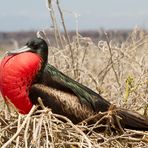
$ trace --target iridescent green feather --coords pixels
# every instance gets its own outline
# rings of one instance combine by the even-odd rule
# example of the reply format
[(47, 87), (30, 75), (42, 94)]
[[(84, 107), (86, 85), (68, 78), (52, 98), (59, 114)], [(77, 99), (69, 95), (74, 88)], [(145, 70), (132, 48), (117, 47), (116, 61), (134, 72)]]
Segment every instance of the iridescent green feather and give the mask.
[[(93, 91), (87, 87), (77, 82), (71, 78), (67, 76), (61, 72), (51, 65), (49, 64), (47, 64), (45, 70), (47, 74), (48, 71), (48, 73), (52, 79), (54, 81), (62, 85), (62, 86), (67, 88), (73, 91), (73, 92), (79, 99), (82, 105), (84, 103), (88, 105), (91, 105), (95, 111), (100, 110), (100, 107), (105, 108), (105, 109), (109, 107), (110, 103), (104, 99), (98, 94)], [(104, 110), (103, 108), (102, 111)]]

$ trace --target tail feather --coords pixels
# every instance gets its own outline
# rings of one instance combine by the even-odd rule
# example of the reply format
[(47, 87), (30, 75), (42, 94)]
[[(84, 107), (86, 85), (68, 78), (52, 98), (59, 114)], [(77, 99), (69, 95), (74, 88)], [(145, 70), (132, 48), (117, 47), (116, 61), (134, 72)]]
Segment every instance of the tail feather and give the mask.
[(121, 123), (124, 128), (136, 130), (148, 131), (148, 117), (145, 117), (137, 113), (124, 109), (119, 108), (119, 111), (118, 109), (117, 113), (122, 119)]

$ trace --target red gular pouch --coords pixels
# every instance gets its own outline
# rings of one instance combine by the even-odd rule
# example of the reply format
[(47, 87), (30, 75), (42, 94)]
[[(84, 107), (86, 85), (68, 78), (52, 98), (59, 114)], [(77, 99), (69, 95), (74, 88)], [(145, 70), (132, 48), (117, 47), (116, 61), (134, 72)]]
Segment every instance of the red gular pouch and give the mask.
[(6, 102), (10, 102), (16, 107), (19, 112), (23, 114), (27, 114), (31, 109), (32, 108), (32, 104), (29, 98), (29, 90), (38, 72), (41, 68), (41, 64), (42, 60), (40, 56), (38, 54), (31, 52), (26, 52), (18, 54), (7, 56), (3, 58), (0, 64), (0, 90), (2, 94), (2, 95), (6, 101)]

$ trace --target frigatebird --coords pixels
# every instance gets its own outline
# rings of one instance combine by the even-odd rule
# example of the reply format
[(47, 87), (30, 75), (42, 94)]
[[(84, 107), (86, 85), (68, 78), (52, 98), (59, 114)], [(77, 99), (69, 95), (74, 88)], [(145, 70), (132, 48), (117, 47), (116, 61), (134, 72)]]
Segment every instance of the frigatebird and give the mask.
[[(10, 102), (17, 108), (19, 112), (23, 114), (27, 114), (31, 109), (33, 104), (38, 104), (38, 98), (40, 97), (44, 105), (45, 106), (51, 108), (54, 113), (60, 114), (65, 116), (69, 118), (74, 123), (78, 123), (100, 112), (107, 112), (112, 104), (97, 93), (93, 91), (89, 88), (79, 83), (61, 72), (53, 66), (48, 63), (48, 46), (44, 39), (38, 38), (34, 38), (28, 42), (23, 48), (8, 51), (6, 56), (2, 60), (0, 66), (0, 90), (6, 102)], [(116, 114), (121, 117), (123, 128), (139, 130), (148, 130), (148, 118), (141, 115), (137, 113), (118, 107)]]

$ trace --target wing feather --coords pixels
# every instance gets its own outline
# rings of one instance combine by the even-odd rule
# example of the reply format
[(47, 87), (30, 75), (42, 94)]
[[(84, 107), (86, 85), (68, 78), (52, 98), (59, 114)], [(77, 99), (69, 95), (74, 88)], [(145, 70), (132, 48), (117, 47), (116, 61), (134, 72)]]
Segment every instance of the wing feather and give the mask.
[(95, 112), (96, 111), (106, 111), (110, 105), (110, 103), (98, 94), (87, 87), (81, 84), (69, 77), (64, 74), (58, 70), (53, 66), (49, 64), (47, 64), (44, 70), (43, 81), (44, 81), (43, 83), (49, 86), (58, 87), (58, 89), (65, 89), (65, 91), (70, 91), (74, 93), (79, 99), (80, 103), (84, 103), (90, 105), (91, 105)]

